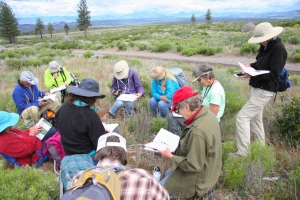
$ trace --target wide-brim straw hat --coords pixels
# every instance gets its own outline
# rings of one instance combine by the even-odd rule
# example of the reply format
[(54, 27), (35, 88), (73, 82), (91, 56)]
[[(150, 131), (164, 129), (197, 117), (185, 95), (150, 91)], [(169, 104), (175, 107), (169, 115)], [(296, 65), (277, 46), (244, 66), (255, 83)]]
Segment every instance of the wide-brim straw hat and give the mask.
[(254, 34), (248, 41), (248, 43), (260, 43), (268, 40), (278, 35), (283, 31), (283, 27), (274, 27), (268, 22), (264, 22), (259, 24), (255, 27)]
[(157, 67), (152, 68), (150, 72), (150, 77), (156, 80), (162, 80), (165, 76), (166, 72), (163, 67), (159, 66), (155, 66)]
[(124, 60), (122, 60), (118, 62), (113, 66), (113, 73), (116, 79), (120, 80), (121, 79), (127, 78), (128, 77), (129, 69), (128, 63)]

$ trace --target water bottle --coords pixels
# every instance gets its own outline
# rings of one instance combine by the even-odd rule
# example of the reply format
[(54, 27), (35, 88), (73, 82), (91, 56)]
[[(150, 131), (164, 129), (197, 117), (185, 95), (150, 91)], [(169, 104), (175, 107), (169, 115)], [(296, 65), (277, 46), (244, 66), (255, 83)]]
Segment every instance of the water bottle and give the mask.
[(161, 175), (160, 169), (157, 165), (157, 167), (155, 167), (153, 171), (153, 175), (157, 181), (160, 181)]

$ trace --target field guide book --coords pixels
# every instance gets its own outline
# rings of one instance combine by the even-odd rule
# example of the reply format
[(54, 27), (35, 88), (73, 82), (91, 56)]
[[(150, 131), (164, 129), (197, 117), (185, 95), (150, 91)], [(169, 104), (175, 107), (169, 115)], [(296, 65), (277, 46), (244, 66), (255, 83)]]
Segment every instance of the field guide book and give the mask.
[(122, 101), (127, 101), (134, 102), (137, 98), (138, 97), (134, 94), (122, 94), (116, 99)]
[(247, 67), (243, 64), (240, 62), (238, 62), (239, 65), (243, 71), (252, 76), (255, 76), (263, 74), (270, 73), (270, 71), (266, 70), (255, 70), (255, 69), (251, 67)]
[(44, 119), (45, 118), (41, 118), (37, 124), (35, 125), (40, 126), (42, 126), (42, 131), (35, 135), (35, 136), (41, 140), (42, 140), (47, 133), (50, 129), (52, 126), (52, 124)]
[(66, 86), (64, 84), (60, 86), (52, 89), (50, 89), (50, 93), (53, 93), (66, 89)]
[(176, 149), (178, 145), (180, 137), (162, 128), (161, 128), (157, 135), (155, 137), (153, 141), (154, 142), (152, 142), (145, 144), (145, 150), (148, 150), (157, 152), (157, 150), (163, 150), (167, 148), (168, 147), (172, 153), (173, 152), (176, 150)]
[(55, 101), (56, 95), (55, 94), (52, 94), (48, 95), (46, 97), (46, 95), (42, 98), (39, 99), (39, 101), (46, 101), (50, 103)]

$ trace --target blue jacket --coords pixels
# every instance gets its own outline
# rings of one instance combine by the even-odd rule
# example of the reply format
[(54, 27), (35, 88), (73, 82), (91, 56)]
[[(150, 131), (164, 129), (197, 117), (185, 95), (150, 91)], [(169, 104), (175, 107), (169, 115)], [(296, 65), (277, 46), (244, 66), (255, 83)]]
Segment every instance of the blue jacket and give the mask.
[[(28, 87), (24, 87), (18, 82), (12, 94), (12, 97), (16, 105), (19, 115), (27, 108), (33, 106), (38, 106), (36, 107), (40, 108), (38, 101), (39, 97), (44, 97), (45, 93), (38, 90), (37, 86), (36, 85), (32, 85), (31, 87), (31, 91)], [(32, 94), (31, 92), (32, 89)]]
[(170, 100), (172, 101), (172, 98), (176, 90), (178, 90), (180, 87), (178, 83), (178, 82), (171, 80), (173, 79), (167, 78), (166, 83), (166, 90), (164, 92), (161, 90), (161, 86), (162, 82), (160, 79), (160, 81), (152, 80), (152, 87), (151, 91), (152, 95), (156, 100), (160, 100), (160, 96), (165, 96)]
[(141, 83), (138, 75), (137, 72), (131, 69), (129, 69), (128, 76), (128, 81), (126, 85), (120, 80), (119, 80), (114, 77), (113, 78), (111, 89), (111, 93), (113, 94), (114, 93), (116, 89), (121, 89), (123, 94), (129, 94), (144, 93), (144, 88)]

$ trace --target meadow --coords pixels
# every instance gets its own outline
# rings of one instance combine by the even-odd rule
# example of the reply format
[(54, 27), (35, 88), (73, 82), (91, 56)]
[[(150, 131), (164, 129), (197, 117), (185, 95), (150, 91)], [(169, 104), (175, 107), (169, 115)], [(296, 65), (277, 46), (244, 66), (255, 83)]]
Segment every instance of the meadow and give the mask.
[[(190, 56), (199, 54), (209, 56), (228, 57), (232, 55), (244, 57), (255, 57), (259, 45), (248, 45), (247, 40), (252, 36), (253, 31), (241, 32), (241, 27), (246, 23), (236, 22), (226, 22), (215, 24), (198, 24), (194, 25), (184, 24), (160, 25), (118, 28), (106, 28), (89, 30), (88, 40), (84, 40), (82, 32), (70, 32), (69, 37), (62, 34), (54, 34), (52, 39), (46, 33), (42, 40), (34, 36), (18, 37), (18, 44), (10, 45), (3, 38), (0, 42), (2, 49), (0, 55), (0, 110), (16, 113), (16, 109), (11, 94), (17, 82), (18, 75), (24, 70), (32, 71), (40, 80), (38, 87), (42, 90), (47, 90), (43, 82), (43, 75), (50, 61), (55, 60), (69, 71), (73, 73), (81, 80), (87, 77), (97, 80), (100, 85), (100, 92), (107, 95), (104, 99), (97, 101), (98, 113), (101, 118), (107, 113), (115, 100), (109, 91), (113, 75), (112, 66), (120, 60), (126, 60), (131, 68), (137, 71), (145, 90), (145, 94), (136, 104), (136, 109), (132, 118), (124, 118), (123, 111), (114, 119), (109, 119), (104, 122), (119, 123), (119, 131), (127, 140), (130, 167), (139, 167), (152, 171), (155, 166), (160, 166), (163, 171), (167, 169), (170, 163), (143, 149), (143, 144), (151, 141), (160, 128), (167, 128), (167, 120), (160, 118), (152, 118), (149, 108), (148, 101), (151, 96), (151, 79), (148, 73), (152, 67), (160, 65), (166, 68), (172, 68), (177, 67), (183, 69), (189, 85), (200, 90), (202, 88), (196, 83), (191, 83), (192, 78), (191, 73), (196, 65), (179, 61), (164, 61), (156, 59), (150, 59), (129, 58), (116, 55), (106, 55), (97, 59), (92, 59), (93, 51), (100, 49), (117, 49), (121, 51), (144, 51), (148, 53), (155, 52), (165, 52)], [(266, 133), (266, 146), (254, 142), (250, 145), (251, 153), (247, 158), (232, 158), (228, 156), (231, 152), (235, 152), (235, 119), (237, 114), (249, 97), (250, 91), (248, 81), (235, 78), (232, 73), (239, 68), (216, 65), (213, 70), (217, 79), (223, 86), (226, 92), (226, 109), (222, 118), (223, 162), (222, 172), (216, 190), (216, 199), (297, 199), (300, 195), (300, 166), (299, 147), (300, 131), (299, 125), (300, 121), (299, 111), (300, 107), (300, 76), (295, 74), (289, 76), (294, 86), (285, 92), (277, 94), (276, 101), (272, 101), (266, 106), (263, 117)], [(1, 174), (4, 186), (0, 188), (0, 199), (56, 199), (58, 194), (58, 183), (52, 170), (51, 161), (37, 169), (31, 169), (11, 170), (5, 161), (1, 160)], [(284, 26), (285, 30), (280, 36), (288, 51), (288, 63), (295, 63), (300, 62), (300, 21), (286, 22), (281, 21), (274, 24)], [(73, 49), (81, 49), (85, 52), (81, 55), (71, 54)], [(5, 185), (3, 181), (16, 180), (12, 185)], [(34, 185), (31, 177), (44, 176), (44, 180), (36, 178)], [(49, 191), (40, 191), (40, 186), (47, 187)], [(21, 119), (17, 127), (24, 128)], [(20, 178), (20, 173), (32, 174)], [(275, 176), (278, 181), (270, 181), (265, 179), (273, 180)], [(16, 190), (25, 192), (7, 192)]]

